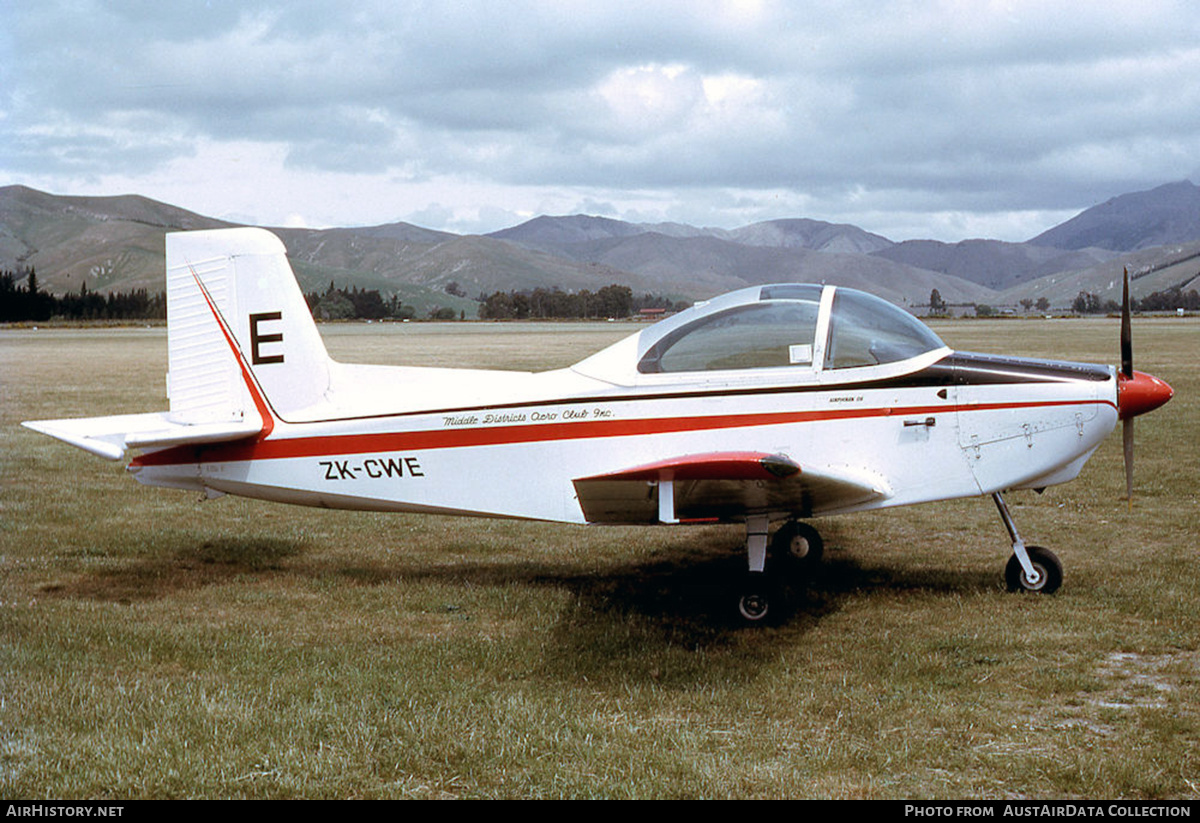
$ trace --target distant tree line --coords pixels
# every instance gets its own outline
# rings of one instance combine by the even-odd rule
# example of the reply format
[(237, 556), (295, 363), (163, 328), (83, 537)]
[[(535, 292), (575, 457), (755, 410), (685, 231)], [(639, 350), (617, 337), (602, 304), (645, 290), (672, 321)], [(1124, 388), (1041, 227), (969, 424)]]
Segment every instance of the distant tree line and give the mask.
[[(1095, 293), (1080, 291), (1072, 304), (1072, 310), (1079, 314), (1091, 314), (1121, 312), (1121, 304), (1113, 300), (1103, 300)], [(1131, 309), (1133, 304), (1131, 299)]]
[[(931, 292), (929, 303), (930, 308), (929, 315), (934, 316), (949, 316), (952, 312), (952, 305), (942, 298), (938, 289), (934, 288)], [(1051, 308), (1048, 298), (1040, 297), (1035, 300), (1031, 298), (1020, 299), (1019, 304), (1026, 314), (1036, 307), (1039, 312), (1046, 312)], [(970, 305), (974, 310), (976, 317), (990, 317), (999, 314), (997, 308), (987, 304), (975, 303)]]
[(677, 302), (662, 296), (646, 294), (636, 298), (628, 286), (613, 284), (592, 292), (586, 289), (576, 292), (565, 292), (558, 289), (539, 288), (532, 290), (502, 292), (498, 291), (488, 295), (480, 295), (479, 318), (488, 320), (507, 319), (588, 319), (625, 318), (644, 309), (682, 310), (691, 304), (684, 302)]
[[(1200, 310), (1200, 294), (1194, 289), (1184, 292), (1181, 284), (1168, 289), (1152, 293), (1141, 299), (1131, 297), (1130, 304), (1132, 310), (1145, 312), (1158, 311), (1170, 311), (1182, 308), (1189, 311)], [(1083, 314), (1114, 313), (1121, 311), (1121, 304), (1114, 300), (1103, 300), (1095, 293), (1081, 291), (1073, 301), (1072, 308), (1076, 313)]]
[[(54, 318), (73, 320), (134, 320), (166, 318), (166, 298), (163, 292), (151, 293), (144, 289), (106, 294), (90, 291), (85, 282), (79, 291), (57, 296), (40, 288), (36, 272), (32, 267), (19, 271), (0, 271), (0, 322), (45, 321)], [(496, 292), (491, 295), (480, 295), (479, 317), (489, 319), (593, 318), (626, 317), (648, 307), (679, 311), (689, 304), (647, 294), (635, 299), (631, 288), (613, 284), (593, 293), (586, 290), (574, 293), (541, 288), (530, 291)], [(332, 281), (324, 292), (314, 291), (304, 295), (313, 317), (323, 320), (360, 319), (416, 319), (416, 307), (403, 303), (397, 295), (385, 299), (376, 289), (339, 288)], [(447, 307), (433, 307), (426, 316), (435, 320), (464, 319), (463, 312)], [(460, 287), (451, 292), (465, 297)]]
[(1155, 292), (1139, 300), (1131, 298), (1131, 307), (1139, 311), (1168, 311), (1180, 308), (1190, 311), (1200, 310), (1200, 294), (1195, 288), (1184, 292), (1180, 284), (1169, 289), (1159, 292)]
[(36, 321), (41, 322), (54, 318), (73, 320), (127, 320), (166, 319), (166, 299), (164, 293), (151, 293), (144, 289), (104, 294), (89, 291), (85, 282), (78, 291), (58, 296), (40, 289), (35, 269), (31, 268), (21, 271), (0, 271), (0, 322)]
[(386, 300), (378, 290), (367, 290), (354, 287), (350, 289), (338, 288), (331, 281), (325, 293), (313, 292), (304, 295), (310, 310), (316, 319), (325, 320), (368, 319), (372, 320), (393, 319), (412, 319), (417, 315), (414, 307), (403, 304), (396, 294)]
[[(166, 318), (166, 296), (163, 292), (151, 293), (144, 289), (104, 294), (90, 291), (84, 283), (79, 291), (57, 296), (40, 288), (35, 269), (31, 268), (18, 272), (0, 270), (0, 322), (36, 321), (43, 322), (52, 318), (71, 320), (134, 320)], [(383, 299), (378, 290), (338, 289), (332, 283), (324, 294), (315, 292), (305, 296), (313, 316), (322, 319), (411, 319), (417, 314), (414, 307), (402, 304), (398, 297)], [(450, 309), (451, 319), (459, 314)]]

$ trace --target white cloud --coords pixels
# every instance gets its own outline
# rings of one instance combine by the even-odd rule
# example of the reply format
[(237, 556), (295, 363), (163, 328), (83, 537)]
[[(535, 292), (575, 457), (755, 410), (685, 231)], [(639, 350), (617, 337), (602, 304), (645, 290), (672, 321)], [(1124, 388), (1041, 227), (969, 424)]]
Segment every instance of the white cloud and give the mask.
[(496, 221), (590, 204), (624, 215), (730, 226), (757, 219), (794, 216), (858, 223), (871, 231), (919, 236), (1036, 234), (1049, 225), (1031, 226), (1122, 192), (1186, 177), (1200, 164), (1200, 10), (1186, 2), (955, 1), (850, 5), (834, 2), (554, 2), (394, 4), (261, 3), (9, 3), (0, 10), (0, 45), (10, 57), (0, 67), (0, 182), (20, 182), (63, 193), (139, 192), (205, 213), (253, 215), (262, 223), (363, 224), (420, 216), (434, 228), (486, 230)]

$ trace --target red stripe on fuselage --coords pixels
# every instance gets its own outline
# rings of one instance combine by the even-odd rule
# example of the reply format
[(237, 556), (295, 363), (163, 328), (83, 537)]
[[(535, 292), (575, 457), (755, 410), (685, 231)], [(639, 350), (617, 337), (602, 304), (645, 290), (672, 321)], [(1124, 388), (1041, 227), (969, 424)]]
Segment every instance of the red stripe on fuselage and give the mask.
[(285, 437), (236, 442), (208, 447), (181, 446), (150, 453), (134, 459), (130, 465), (134, 467), (164, 465), (249, 461), (334, 456), (391, 451), (412, 451), (665, 434), (907, 415), (924, 415), (1026, 408), (1045, 408), (1078, 405), (1107, 405), (1116, 409), (1114, 402), (1103, 400), (975, 404), (967, 406), (918, 406), (887, 408), (841, 409), (829, 411), (787, 412), (549, 423), (421, 430), (416, 431)]

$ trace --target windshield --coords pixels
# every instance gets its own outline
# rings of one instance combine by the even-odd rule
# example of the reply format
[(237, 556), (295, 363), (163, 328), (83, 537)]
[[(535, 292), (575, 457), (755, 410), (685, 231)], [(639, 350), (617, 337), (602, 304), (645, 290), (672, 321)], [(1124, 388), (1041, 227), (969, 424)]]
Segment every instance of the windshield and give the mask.
[(830, 325), (830, 335), (824, 365), (825, 369), (841, 369), (889, 363), (907, 359), (932, 350), (941, 348), (945, 345), (930, 329), (906, 311), (882, 299), (866, 293), (845, 289), (838, 289), (834, 297)]

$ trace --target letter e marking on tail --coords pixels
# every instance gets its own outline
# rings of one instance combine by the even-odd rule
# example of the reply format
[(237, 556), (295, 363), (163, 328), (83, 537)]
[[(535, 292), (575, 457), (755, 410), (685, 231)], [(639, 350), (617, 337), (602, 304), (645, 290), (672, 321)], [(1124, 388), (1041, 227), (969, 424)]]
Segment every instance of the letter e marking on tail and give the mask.
[(259, 322), (281, 320), (283, 314), (279, 311), (256, 313), (249, 315), (251, 351), (252, 365), (283, 363), (284, 357), (283, 353), (269, 355), (260, 353), (260, 344), (271, 343), (280, 343), (284, 340), (281, 332), (265, 334), (259, 332)]

